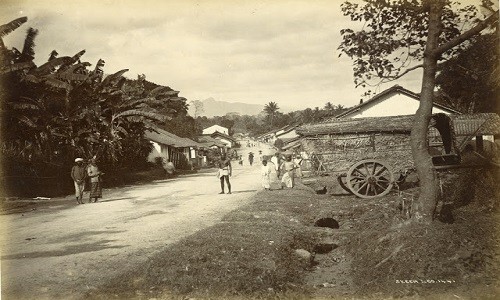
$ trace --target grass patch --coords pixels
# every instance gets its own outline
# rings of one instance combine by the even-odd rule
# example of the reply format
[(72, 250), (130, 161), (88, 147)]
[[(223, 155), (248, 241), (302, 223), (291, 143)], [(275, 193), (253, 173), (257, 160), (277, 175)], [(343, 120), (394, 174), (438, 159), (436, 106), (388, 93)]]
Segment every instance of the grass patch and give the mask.
[[(442, 200), (448, 208), (446, 222), (437, 220), (428, 226), (405, 221), (393, 204), (390, 210), (362, 210), (355, 225), (357, 234), (352, 237), (347, 249), (352, 258), (351, 273), (355, 289), (354, 293), (358, 296), (378, 296), (375, 298), (397, 297), (418, 297), (414, 299), (451, 299), (459, 297), (470, 299), (498, 299), (498, 280), (500, 256), (498, 252), (500, 239), (498, 231), (498, 189), (494, 179), (496, 175), (488, 171), (469, 171), (458, 170), (441, 175), (443, 192)], [(396, 203), (397, 199), (393, 194), (385, 200)], [(374, 220), (371, 222), (363, 222), (363, 220)]]
[[(169, 247), (148, 260), (145, 264), (114, 279), (87, 295), (91, 299), (253, 299), (356, 298), (382, 299), (391, 298), (432, 299), (496, 299), (499, 293), (498, 280), (500, 256), (499, 216), (497, 173), (479, 170), (472, 172), (458, 171), (442, 175), (443, 201), (448, 208), (446, 222), (437, 220), (428, 226), (408, 222), (406, 210), (411, 200), (417, 198), (418, 188), (410, 187), (399, 193), (395, 191), (381, 198), (367, 200), (348, 196), (317, 195), (308, 190), (281, 190), (257, 193), (253, 202), (226, 215), (219, 224), (200, 231)], [(322, 239), (334, 241), (336, 248), (329, 253), (318, 253), (314, 264), (297, 256), (294, 250), (303, 249), (312, 252)], [(332, 218), (339, 222), (340, 229), (317, 228), (313, 225), (320, 218)], [(321, 178), (325, 185), (333, 183)]]
[(219, 224), (200, 231), (167, 248), (148, 260), (147, 263), (116, 278), (86, 296), (90, 298), (99, 299), (117, 298), (122, 299), (177, 298), (194, 297), (207, 299), (230, 298), (278, 298), (283, 297), (301, 299), (309, 294), (304, 279), (312, 262), (299, 258), (295, 253), (296, 248), (312, 251), (322, 233), (313, 226), (315, 219), (322, 210), (322, 205), (310, 191), (298, 190), (282, 190), (269, 192), (262, 191), (257, 194), (253, 203), (226, 215)]

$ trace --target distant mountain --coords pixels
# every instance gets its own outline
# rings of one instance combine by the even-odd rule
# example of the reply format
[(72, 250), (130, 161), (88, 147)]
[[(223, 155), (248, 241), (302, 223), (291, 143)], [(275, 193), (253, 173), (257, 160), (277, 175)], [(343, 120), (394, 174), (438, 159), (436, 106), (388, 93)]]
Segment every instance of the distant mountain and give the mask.
[[(209, 99), (202, 100), (203, 106), (203, 112), (198, 115), (203, 116), (211, 117), (218, 116), (223, 116), (229, 113), (238, 113), (241, 115), (256, 115), (260, 113), (263, 109), (264, 105), (242, 103), (238, 102), (233, 102), (219, 101), (212, 98), (207, 98)], [(195, 112), (194, 105), (190, 103), (189, 110), (189, 115), (194, 116)]]
[[(252, 104), (237, 102), (233, 102), (219, 101), (212, 98), (209, 98), (201, 101), (203, 104), (203, 112), (198, 115), (203, 116), (211, 117), (218, 116), (223, 116), (229, 113), (237, 113), (241, 115), (257, 115), (263, 111), (265, 105), (256, 104)], [(195, 112), (194, 104), (190, 103), (188, 112), (190, 116), (194, 116)], [(279, 111), (286, 113), (293, 110), (286, 107), (282, 107), (278, 105), (281, 109)]]

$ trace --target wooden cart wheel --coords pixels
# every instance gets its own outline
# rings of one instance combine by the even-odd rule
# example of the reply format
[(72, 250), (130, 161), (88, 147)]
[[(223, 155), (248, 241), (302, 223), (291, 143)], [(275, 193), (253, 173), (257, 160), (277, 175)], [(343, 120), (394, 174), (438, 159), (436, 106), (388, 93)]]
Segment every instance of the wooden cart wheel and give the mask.
[(349, 193), (349, 194), (353, 194), (352, 192), (347, 185), (347, 174), (345, 173), (342, 174), (337, 176), (337, 178), (338, 182), (342, 189)]
[(354, 164), (347, 173), (347, 185), (353, 194), (361, 198), (376, 198), (385, 195), (390, 192), (394, 184), (393, 174), (389, 168), (382, 161), (367, 159)]

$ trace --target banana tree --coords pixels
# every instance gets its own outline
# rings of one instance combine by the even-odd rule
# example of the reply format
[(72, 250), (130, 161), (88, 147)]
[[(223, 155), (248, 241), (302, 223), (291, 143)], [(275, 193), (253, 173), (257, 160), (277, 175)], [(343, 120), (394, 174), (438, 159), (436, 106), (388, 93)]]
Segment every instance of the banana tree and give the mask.
[(4, 43), (3, 38), (28, 21), (27, 17), (22, 17), (0, 26), (0, 75), (4, 75), (9, 73), (31, 68), (35, 66), (33, 62), (33, 55), (34, 39), (38, 32), (32, 28), (28, 29), (27, 35), (25, 41), (24, 47), (22, 52), (15, 48), (7, 49)]

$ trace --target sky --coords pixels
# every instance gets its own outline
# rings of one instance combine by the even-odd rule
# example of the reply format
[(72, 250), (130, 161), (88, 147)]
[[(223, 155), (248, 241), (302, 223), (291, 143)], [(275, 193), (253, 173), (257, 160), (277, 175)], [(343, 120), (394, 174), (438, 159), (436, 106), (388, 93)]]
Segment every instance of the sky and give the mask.
[[(36, 39), (35, 60), (37, 65), (46, 62), (52, 50), (56, 50), (60, 56), (71, 56), (84, 49), (86, 53), (81, 59), (94, 65), (100, 57), (105, 60), (105, 73), (113, 73), (122, 69), (130, 69), (125, 75), (130, 78), (136, 78), (138, 74), (145, 74), (148, 80), (174, 89), (190, 101), (211, 98), (222, 101), (263, 104), (274, 101), (281, 107), (300, 109), (322, 107), (327, 101), (349, 107), (357, 104), (365, 90), (355, 88), (353, 81), (352, 61), (337, 50), (341, 40), (340, 29), (356, 26), (340, 11), (341, 0), (207, 0), (203, 1), (187, 0), (91, 0), (87, 1), (51, 0), (1, 0), (0, 5), (0, 25), (19, 17), (27, 15), (29, 21), (4, 39), (6, 46), (21, 49), (26, 31), (30, 26), (40, 31)], [(416, 71), (395, 82), (382, 86), (379, 91), (397, 84), (415, 92), (420, 92), (421, 72)]]

